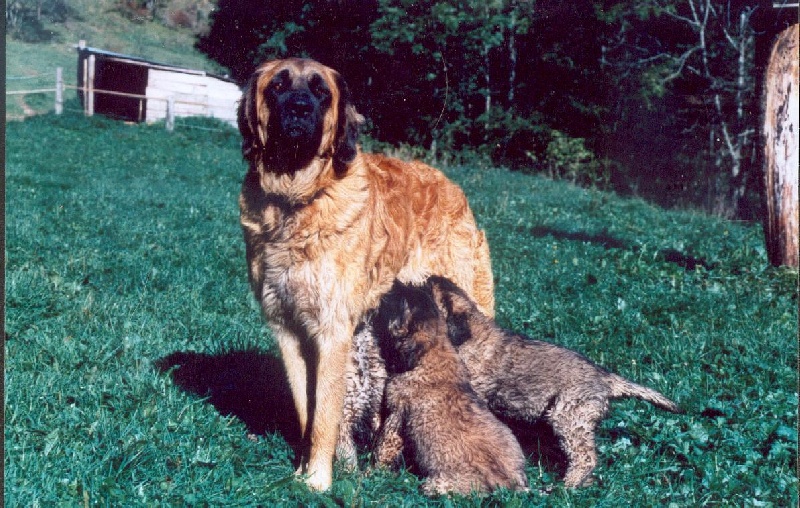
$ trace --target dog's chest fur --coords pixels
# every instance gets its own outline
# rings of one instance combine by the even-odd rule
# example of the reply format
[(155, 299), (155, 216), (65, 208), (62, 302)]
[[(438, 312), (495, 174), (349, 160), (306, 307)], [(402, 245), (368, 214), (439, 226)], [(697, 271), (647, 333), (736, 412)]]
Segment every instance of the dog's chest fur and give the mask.
[[(269, 319), (281, 322), (308, 323), (312, 321), (325, 321), (325, 317), (320, 315), (321, 310), (326, 309), (331, 312), (347, 310), (329, 308), (339, 302), (348, 302), (357, 282), (343, 274), (349, 267), (342, 261), (353, 258), (344, 256), (346, 246), (356, 241), (345, 227), (338, 231), (330, 229), (330, 225), (322, 223), (313, 216), (320, 214), (313, 204), (304, 209), (287, 212), (275, 206), (268, 206), (263, 211), (263, 232), (256, 241), (260, 246), (248, 260), (253, 290), (260, 298), (266, 315)], [(271, 223), (282, 223), (277, 229), (271, 227)]]
[[(483, 239), (475, 224), (463, 193), (439, 172), (421, 164), (404, 164), (377, 156), (360, 154), (341, 177), (314, 178), (297, 174), (301, 178), (325, 184), (307, 201), (292, 201), (293, 197), (281, 192), (280, 177), (251, 170), (245, 178), (240, 199), (241, 219), (246, 245), (251, 287), (270, 322), (291, 326), (311, 337), (333, 325), (354, 327), (365, 311), (376, 306), (380, 295), (387, 291), (396, 277), (405, 282), (422, 280), (433, 273), (449, 276), (465, 288), (473, 288), (474, 278), (472, 260)], [(484, 299), (487, 309), (491, 311), (491, 298)]]
[(376, 293), (373, 282), (377, 278), (368, 270), (377, 261), (370, 258), (375, 246), (366, 244), (374, 239), (362, 233), (370, 227), (365, 221), (371, 216), (371, 193), (368, 180), (360, 173), (351, 173), (321, 190), (309, 203), (291, 204), (280, 196), (265, 192), (257, 175), (245, 179), (240, 203), (242, 224), (247, 246), (247, 257), (251, 287), (262, 305), (266, 317), (272, 322), (302, 326), (313, 336), (339, 316), (350, 316), (353, 321), (374, 303), (369, 297)]

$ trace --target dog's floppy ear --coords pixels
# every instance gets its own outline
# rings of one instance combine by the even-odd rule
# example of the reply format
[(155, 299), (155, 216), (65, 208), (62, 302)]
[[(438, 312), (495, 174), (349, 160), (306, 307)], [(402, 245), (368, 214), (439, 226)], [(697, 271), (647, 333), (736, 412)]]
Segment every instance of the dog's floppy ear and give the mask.
[(338, 122), (334, 144), (333, 160), (335, 170), (339, 173), (343, 172), (348, 164), (353, 161), (357, 154), (357, 144), (359, 133), (359, 128), (364, 122), (364, 117), (358, 113), (352, 103), (349, 90), (343, 78), (337, 74), (336, 77), (336, 85), (339, 91), (338, 108)]
[(261, 151), (266, 147), (267, 135), (266, 127), (270, 113), (263, 104), (262, 76), (269, 74), (280, 63), (279, 59), (261, 64), (253, 73), (245, 85), (238, 107), (237, 118), (238, 127), (242, 137), (242, 154), (245, 159), (252, 162)]
[(248, 81), (245, 86), (238, 106), (237, 119), (238, 127), (242, 137), (242, 141), (241, 148), (243, 157), (247, 160), (251, 160), (259, 148), (260, 143), (257, 105), (258, 83), (259, 72), (255, 72)]

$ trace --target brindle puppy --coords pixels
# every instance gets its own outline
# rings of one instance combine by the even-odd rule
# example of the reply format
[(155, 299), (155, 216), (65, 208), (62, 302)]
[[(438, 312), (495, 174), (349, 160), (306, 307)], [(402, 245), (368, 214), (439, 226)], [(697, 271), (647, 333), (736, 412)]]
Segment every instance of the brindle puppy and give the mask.
[(409, 448), (418, 469), (425, 477), (423, 491), (428, 495), (490, 491), (498, 488), (527, 489), (524, 455), (512, 432), (491, 413), (470, 386), (468, 374), (447, 337), (446, 324), (430, 297), (416, 288), (395, 283), (392, 291), (383, 298), (373, 326), (390, 376), (386, 386), (385, 399), (387, 413), (375, 450), (375, 458), (380, 465), (396, 465), (405, 447)]
[[(469, 296), (448, 279), (441, 277), (430, 277), (424, 285), (416, 289), (435, 302), (447, 325), (447, 333), (467, 369), (472, 387), (495, 414), (532, 423), (542, 418), (552, 425), (569, 462), (564, 480), (567, 487), (576, 487), (590, 484), (597, 459), (594, 438), (596, 428), (608, 411), (610, 399), (634, 397), (648, 401), (663, 409), (673, 412), (681, 412), (677, 405), (656, 391), (631, 382), (598, 366), (577, 352), (502, 329), (490, 318), (481, 313)], [(401, 285), (396, 291), (407, 292), (413, 289)], [(425, 298), (417, 298), (414, 302), (425, 302)], [(411, 315), (417, 309), (412, 304)]]

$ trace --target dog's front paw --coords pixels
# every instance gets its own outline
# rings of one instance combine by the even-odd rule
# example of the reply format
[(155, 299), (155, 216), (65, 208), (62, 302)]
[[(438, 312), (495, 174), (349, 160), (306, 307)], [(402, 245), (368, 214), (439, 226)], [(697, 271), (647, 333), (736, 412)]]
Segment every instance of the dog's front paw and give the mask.
[(327, 491), (332, 486), (332, 472), (330, 469), (326, 471), (322, 470), (322, 468), (313, 468), (309, 467), (308, 474), (303, 477), (303, 480), (310, 489), (317, 491)]

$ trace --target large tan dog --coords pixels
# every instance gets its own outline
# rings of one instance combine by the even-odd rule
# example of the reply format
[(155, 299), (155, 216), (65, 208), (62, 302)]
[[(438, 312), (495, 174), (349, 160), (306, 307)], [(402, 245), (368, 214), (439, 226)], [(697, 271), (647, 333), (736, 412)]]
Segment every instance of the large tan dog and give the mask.
[(291, 59), (265, 62), (253, 73), (239, 107), (239, 128), (243, 138), (242, 151), (250, 166), (243, 183), (240, 204), (250, 282), (281, 350), (300, 423), (309, 450), (302, 456), (300, 472), (305, 474), (310, 487), (324, 491), (331, 485), (333, 460), (345, 391), (345, 371), (354, 331), (366, 310), (373, 308), (395, 280), (422, 283), (430, 275), (445, 275), (469, 293), (485, 314), (493, 315), (494, 298), (489, 251), (483, 232), (477, 228), (463, 192), (439, 171), (417, 162), (409, 163), (377, 155), (362, 154), (356, 144), (361, 117), (350, 103), (346, 85), (337, 72), (311, 60)]

